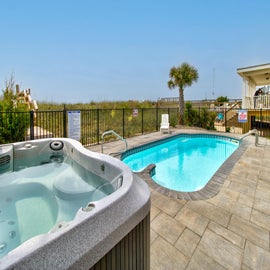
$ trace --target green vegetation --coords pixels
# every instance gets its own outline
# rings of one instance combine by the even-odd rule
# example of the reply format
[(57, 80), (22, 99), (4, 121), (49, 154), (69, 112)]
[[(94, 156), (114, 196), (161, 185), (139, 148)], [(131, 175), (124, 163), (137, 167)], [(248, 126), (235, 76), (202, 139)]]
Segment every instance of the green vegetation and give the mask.
[(217, 98), (216, 101), (216, 102), (221, 103), (225, 102), (229, 102), (229, 100), (227, 96), (221, 96)]
[(10, 81), (6, 81), (5, 89), (3, 90), (3, 94), (0, 99), (0, 144), (8, 143), (16, 141), (23, 141), (27, 132), (27, 128), (29, 127), (29, 115), (27, 106), (25, 104), (21, 104), (17, 102), (17, 97), (14, 89), (15, 83), (13, 76), (11, 75)]
[(119, 101), (111, 102), (107, 101), (99, 102), (81, 103), (56, 103), (38, 102), (38, 106), (40, 111), (55, 110), (62, 110), (65, 108), (68, 110), (76, 110), (81, 109), (79, 110), (98, 109), (123, 109), (128, 108), (126, 109), (141, 108), (155, 108), (157, 105), (157, 103), (152, 101), (142, 101), (142, 102), (134, 100), (130, 100), (128, 101)]
[(185, 115), (184, 113), (185, 119), (185, 124), (188, 126), (192, 126), (201, 127), (210, 130), (215, 130), (214, 123), (216, 117), (216, 113), (208, 110), (208, 109), (204, 107), (199, 109), (193, 109), (192, 107), (192, 103), (190, 102), (186, 102), (185, 111)]
[(180, 125), (184, 125), (184, 112), (185, 108), (184, 101), (184, 88), (188, 86), (191, 86), (193, 82), (196, 82), (199, 76), (197, 69), (187, 63), (183, 63), (181, 66), (177, 67), (172, 67), (169, 74), (170, 79), (168, 82), (168, 87), (171, 89), (178, 87), (179, 91), (179, 123)]

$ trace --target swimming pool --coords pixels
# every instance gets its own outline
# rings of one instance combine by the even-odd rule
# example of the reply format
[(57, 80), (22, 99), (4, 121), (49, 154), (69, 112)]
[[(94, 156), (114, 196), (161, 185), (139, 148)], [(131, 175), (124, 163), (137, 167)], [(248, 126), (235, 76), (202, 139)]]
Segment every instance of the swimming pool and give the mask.
[(151, 164), (155, 164), (155, 169), (151, 176), (153, 181), (154, 181), (159, 185), (168, 189), (183, 192), (192, 192), (200, 190), (204, 187), (219, 168), (226, 160), (239, 146), (239, 140), (230, 137), (207, 134), (182, 134), (157, 142), (153, 143), (128, 151), (122, 155), (122, 161), (125, 163), (135, 172), (141, 171)]

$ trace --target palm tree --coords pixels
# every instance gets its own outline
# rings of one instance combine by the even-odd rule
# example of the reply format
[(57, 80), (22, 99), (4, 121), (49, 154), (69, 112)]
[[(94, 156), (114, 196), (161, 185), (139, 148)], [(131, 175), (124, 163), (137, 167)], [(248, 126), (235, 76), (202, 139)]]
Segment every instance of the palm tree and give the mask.
[(171, 67), (169, 75), (170, 79), (168, 82), (168, 87), (171, 89), (178, 87), (179, 89), (179, 123), (180, 125), (184, 125), (184, 88), (187, 86), (191, 86), (193, 82), (196, 82), (199, 76), (197, 69), (194, 67), (185, 62), (178, 67)]

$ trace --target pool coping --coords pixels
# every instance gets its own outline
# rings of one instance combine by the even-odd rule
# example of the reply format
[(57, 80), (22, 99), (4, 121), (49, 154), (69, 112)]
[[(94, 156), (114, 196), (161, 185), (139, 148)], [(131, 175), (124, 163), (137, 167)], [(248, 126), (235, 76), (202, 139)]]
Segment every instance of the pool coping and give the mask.
[[(171, 198), (179, 199), (184, 200), (203, 200), (208, 199), (214, 196), (219, 192), (232, 169), (243, 154), (247, 149), (250, 143), (242, 139), (239, 146), (232, 154), (219, 168), (204, 187), (198, 191), (190, 192), (185, 192), (172, 190), (161, 186), (151, 179), (151, 175), (153, 175), (156, 166), (155, 164), (151, 164), (141, 171), (135, 173), (148, 184), (150, 188), (158, 192)], [(149, 147), (149, 145), (157, 144), (163, 141), (171, 140), (180, 134), (148, 143), (130, 149), (123, 153), (124, 157), (130, 151), (134, 152), (139, 151), (144, 148)], [(214, 136), (226, 138), (231, 140), (233, 139), (241, 141), (239, 137), (233, 136), (230, 134), (226, 135), (222, 135), (214, 133), (181, 133), (181, 135), (189, 135), (193, 136), (202, 135), (208, 135), (212, 137)]]

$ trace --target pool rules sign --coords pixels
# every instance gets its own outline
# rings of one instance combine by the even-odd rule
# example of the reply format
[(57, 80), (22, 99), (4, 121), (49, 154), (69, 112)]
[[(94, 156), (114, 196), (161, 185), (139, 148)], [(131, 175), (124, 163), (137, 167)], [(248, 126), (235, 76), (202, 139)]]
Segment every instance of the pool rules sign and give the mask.
[(78, 111), (68, 111), (68, 138), (71, 138), (79, 141), (81, 136), (81, 113), (78, 109)]
[(239, 110), (238, 113), (238, 122), (246, 123), (247, 121), (248, 115), (247, 110)]

